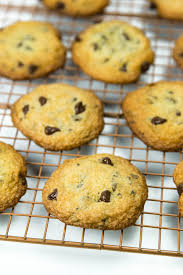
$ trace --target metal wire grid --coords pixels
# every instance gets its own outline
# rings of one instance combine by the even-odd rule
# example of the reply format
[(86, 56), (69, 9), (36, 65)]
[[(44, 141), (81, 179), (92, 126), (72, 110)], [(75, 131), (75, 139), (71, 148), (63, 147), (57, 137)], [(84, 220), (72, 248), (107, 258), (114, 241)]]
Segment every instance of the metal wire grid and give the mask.
[[(175, 166), (182, 158), (182, 152), (172, 153), (162, 153), (148, 148), (138, 139), (133, 135), (127, 126), (121, 112), (121, 103), (125, 94), (144, 84), (164, 79), (178, 80), (182, 79), (182, 72), (176, 66), (171, 56), (173, 42), (181, 32), (181, 23), (158, 19), (148, 8), (147, 0), (129, 0), (123, 1), (113, 0), (104, 15), (95, 16), (87, 20), (83, 19), (73, 19), (58, 15), (45, 9), (35, 0), (4, 1), (0, 0), (0, 23), (2, 27), (17, 20), (48, 20), (61, 30), (64, 43), (69, 49), (75, 35), (94, 21), (100, 18), (108, 19), (117, 18), (127, 21), (141, 28), (151, 40), (153, 48), (156, 54), (156, 59), (155, 63), (146, 74), (142, 76), (137, 83), (123, 86), (106, 84), (93, 80), (84, 74), (72, 63), (71, 54), (69, 50), (65, 68), (53, 73), (44, 79), (29, 81), (12, 81), (5, 78), (0, 78), (0, 140), (10, 144), (25, 157), (28, 168), (28, 190), (17, 206), (0, 214), (0, 240), (14, 241), (99, 249), (103, 249), (177, 256), (183, 256), (183, 245), (182, 241), (183, 233), (183, 225), (178, 213), (177, 204), (178, 196), (172, 180), (172, 173)], [(60, 222), (54, 217), (49, 215), (42, 204), (41, 193), (45, 182), (56, 168), (66, 159), (103, 152), (117, 155), (127, 158), (146, 175), (149, 189), (149, 197), (146, 203), (143, 213), (135, 225), (122, 231), (109, 231), (89, 230), (68, 226)], [(105, 127), (102, 133), (98, 138), (86, 145), (71, 151), (53, 152), (44, 150), (23, 136), (11, 123), (9, 106), (22, 95), (29, 92), (36, 86), (43, 83), (52, 83), (54, 82), (63, 82), (92, 90), (100, 97), (104, 104), (105, 116)]]

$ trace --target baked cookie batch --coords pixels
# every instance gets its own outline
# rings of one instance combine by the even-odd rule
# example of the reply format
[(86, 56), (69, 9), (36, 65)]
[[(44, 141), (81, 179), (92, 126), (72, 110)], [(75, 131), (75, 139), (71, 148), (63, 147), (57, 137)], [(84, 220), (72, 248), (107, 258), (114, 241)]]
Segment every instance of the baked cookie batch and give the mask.
[[(134, 224), (143, 211), (144, 205), (148, 196), (148, 190), (145, 178), (137, 168), (124, 158), (108, 154), (98, 154), (67, 160), (53, 173), (43, 188), (43, 203), (48, 212), (67, 224), (87, 228), (107, 230), (119, 230)], [(61, 83), (41, 85), (28, 94), (23, 96), (11, 106), (11, 116), (14, 124), (25, 136), (44, 148), (51, 151), (70, 150), (76, 148), (98, 137), (104, 126), (104, 119), (103, 106), (99, 98), (92, 92)], [(76, 36), (72, 46), (72, 61), (79, 66), (81, 70), (93, 78), (108, 83), (120, 84), (131, 83), (138, 80), (141, 74), (146, 72), (154, 60), (154, 54), (149, 40), (141, 30), (125, 22), (117, 20), (111, 20), (94, 24)], [(145, 86), (133, 92), (127, 94), (122, 104), (123, 114), (132, 132), (148, 146), (160, 151), (177, 151), (183, 147), (183, 82), (173, 81), (159, 81)], [(59, 31), (50, 23), (31, 21), (19, 22), (0, 30), (0, 75), (16, 80), (32, 79), (45, 76), (51, 72), (64, 66), (66, 58), (66, 49), (62, 42)], [(9, 145), (0, 142), (0, 212), (16, 205), (21, 197), (25, 194), (27, 186), (26, 179), (26, 166), (23, 157)], [(109, 4), (109, 0), (60, 0), (41, 0), (47, 7), (63, 14), (75, 16), (87, 16), (100, 12)], [(162, 17), (174, 19), (183, 19), (183, 5), (182, 0), (150, 0), (152, 8), (156, 8)], [(175, 169), (173, 177), (180, 197), (178, 203), (180, 215), (183, 216), (183, 161)], [(179, 66), (183, 69), (183, 35), (174, 43), (173, 56)]]

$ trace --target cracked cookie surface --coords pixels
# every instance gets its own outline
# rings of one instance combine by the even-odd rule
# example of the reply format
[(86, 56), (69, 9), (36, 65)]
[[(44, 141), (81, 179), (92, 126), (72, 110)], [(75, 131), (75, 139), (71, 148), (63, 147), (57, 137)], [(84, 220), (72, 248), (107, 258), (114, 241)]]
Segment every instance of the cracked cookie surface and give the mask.
[(53, 9), (61, 13), (74, 16), (86, 16), (98, 13), (102, 11), (109, 3), (109, 0), (99, 0), (95, 1), (91, 0), (41, 0), (48, 8)]
[(154, 54), (151, 48), (150, 42), (146, 36), (137, 28), (127, 23), (120, 21), (107, 21), (92, 25), (86, 30), (78, 35), (77, 35), (72, 47), (72, 54), (73, 60), (85, 73), (98, 80), (111, 83), (128, 83), (136, 81), (139, 77), (141, 73), (145, 72), (154, 59)]
[(153, 8), (157, 8), (158, 12), (160, 16), (169, 19), (174, 19), (183, 20), (183, 1), (181, 0), (147, 0), (151, 2), (151, 7)]
[(156, 83), (148, 85), (133, 92), (130, 92), (125, 98), (122, 105), (123, 112), (128, 124), (131, 129), (144, 143), (153, 148), (158, 150), (167, 151), (175, 151), (183, 147), (183, 92), (183, 82), (177, 82), (179, 81), (171, 82), (165, 81), (161, 81)]
[(97, 96), (93, 92), (74, 87), (66, 84), (51, 84), (47, 85), (42, 85), (38, 87), (32, 92), (20, 98), (12, 107), (11, 114), (14, 124), (24, 135), (33, 140), (39, 145), (49, 150), (70, 150), (90, 141), (98, 136), (102, 130), (104, 125), (103, 111), (103, 107), (101, 102)]
[(60, 36), (59, 32), (52, 24), (43, 22), (33, 21), (18, 22), (5, 28), (0, 31), (0, 74), (11, 79), (19, 80), (36, 78), (44, 76), (53, 71), (63, 66), (65, 62), (66, 49), (63, 45), (60, 40)]
[(26, 175), (27, 170), (26, 167), (25, 162), (23, 158), (19, 153), (14, 150), (12, 146), (9, 145), (2, 142), (0, 142), (0, 212), (1, 212), (8, 208), (15, 206), (18, 202), (21, 197), (25, 194), (27, 188)]
[(183, 217), (183, 161), (181, 161), (176, 167), (173, 174), (173, 178), (175, 183), (177, 187), (177, 189), (179, 196), (178, 206), (180, 215)]
[(87, 228), (93, 228), (107, 230), (116, 230), (124, 228), (134, 224), (142, 212), (148, 195), (148, 191), (145, 178), (136, 167), (131, 164), (128, 160), (113, 155), (105, 154), (98, 154), (96, 155), (88, 156), (70, 160), (66, 160), (52, 175), (45, 185), (43, 191), (43, 202), (48, 212), (52, 214), (67, 224)]

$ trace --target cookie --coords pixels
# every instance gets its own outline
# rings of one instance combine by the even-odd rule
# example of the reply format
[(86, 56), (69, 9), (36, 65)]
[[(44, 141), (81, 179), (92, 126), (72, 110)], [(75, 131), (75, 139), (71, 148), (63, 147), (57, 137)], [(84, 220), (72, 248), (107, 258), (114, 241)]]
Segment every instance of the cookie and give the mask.
[(177, 64), (183, 69), (183, 35), (182, 35), (175, 41), (175, 45), (173, 51), (173, 56)]
[(147, 0), (151, 2), (151, 8), (155, 9), (156, 8), (157, 8), (159, 15), (164, 18), (171, 19), (183, 20), (183, 1), (181, 0)]
[(100, 12), (109, 4), (109, 0), (99, 0), (95, 1), (91, 0), (74, 0), (76, 1), (70, 0), (41, 0), (48, 8), (53, 9), (63, 14), (65, 14), (73, 16), (86, 16), (95, 14)]
[(167, 151), (175, 151), (183, 147), (183, 82), (174, 82), (162, 81), (152, 84), (148, 85), (135, 91), (128, 94), (125, 98), (122, 105), (123, 112), (128, 124), (131, 129), (144, 143), (153, 148), (158, 150)]
[(128, 83), (136, 81), (139, 77), (141, 73), (145, 72), (154, 59), (154, 54), (152, 51), (149, 41), (141, 31), (135, 27), (127, 23), (120, 21), (108, 21), (99, 23), (93, 25), (76, 37), (72, 47), (72, 56), (73, 60), (85, 73), (98, 80), (111, 83)]
[(98, 136), (102, 130), (104, 125), (103, 111), (103, 107), (101, 102), (95, 94), (90, 91), (84, 90), (65, 84), (52, 84), (48, 85), (42, 85), (38, 87), (32, 92), (22, 97), (12, 105), (11, 113), (12, 119), (14, 124), (24, 135), (33, 140), (39, 145), (49, 150), (70, 150), (88, 142)]
[(49, 23), (33, 21), (27, 21), (25, 22), (18, 22), (3, 29), (0, 33), (0, 74), (11, 79), (17, 80), (30, 79), (36, 78), (44, 76), (53, 71), (59, 68), (64, 65), (65, 60), (66, 50), (60, 40), (60, 35), (58, 30), (54, 26)]
[(180, 215), (183, 217), (183, 161), (179, 163), (176, 167), (173, 174), (173, 178), (175, 183), (177, 187), (177, 189), (179, 196), (178, 206)]
[(148, 195), (148, 191), (145, 178), (136, 167), (131, 164), (128, 160), (113, 155), (105, 154), (96, 154), (98, 155), (87, 156), (75, 159), (67, 160), (55, 171), (45, 185), (43, 191), (43, 202), (48, 212), (52, 214), (65, 223), (71, 225), (86, 228), (109, 230), (119, 230), (134, 224), (142, 212)]
[(22, 156), (17, 152), (13, 149), (13, 147), (2, 142), (0, 142), (0, 168), (1, 166), (0, 173), (0, 212), (1, 212), (8, 208), (15, 206), (18, 202), (21, 197), (25, 194), (27, 188), (26, 175), (26, 171), (27, 173), (25, 162)]

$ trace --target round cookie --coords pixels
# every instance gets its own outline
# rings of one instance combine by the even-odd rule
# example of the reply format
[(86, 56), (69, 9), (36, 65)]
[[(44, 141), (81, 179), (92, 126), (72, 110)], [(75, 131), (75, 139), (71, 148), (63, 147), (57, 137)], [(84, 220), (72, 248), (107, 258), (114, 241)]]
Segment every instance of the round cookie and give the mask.
[(183, 217), (183, 161), (179, 163), (176, 167), (173, 174), (173, 178), (175, 183), (177, 187), (177, 189), (179, 196), (178, 206), (180, 215)]
[(90, 141), (98, 136), (102, 130), (104, 125), (103, 111), (103, 107), (101, 102), (93, 92), (74, 87), (66, 84), (52, 84), (48, 85), (42, 85), (38, 87), (32, 92), (22, 97), (12, 106), (11, 113), (12, 119), (14, 124), (24, 135), (33, 140), (39, 145), (49, 150), (70, 150)]
[(63, 222), (70, 225), (88, 228), (108, 230), (119, 230), (134, 224), (142, 212), (148, 195), (148, 191), (145, 178), (136, 167), (131, 164), (128, 160), (113, 155), (105, 154), (97, 154), (99, 155), (88, 156), (75, 159), (67, 160), (55, 171), (45, 185), (43, 191), (43, 203), (47, 210)]
[(36, 78), (44, 76), (53, 71), (59, 68), (64, 65), (65, 61), (66, 50), (60, 40), (60, 35), (58, 30), (54, 26), (49, 23), (34, 21), (27, 21), (23, 22), (18, 22), (14, 24), (7, 27), (0, 31), (0, 74), (11, 79), (17, 80), (30, 79)]
[(159, 15), (164, 18), (171, 19), (183, 20), (183, 1), (181, 0), (147, 0), (151, 2), (151, 7), (153, 8), (157, 8)]
[(182, 35), (175, 41), (175, 45), (173, 51), (173, 56), (178, 65), (183, 69), (183, 35)]
[(1, 166), (0, 173), (0, 212), (1, 212), (8, 208), (15, 206), (18, 202), (21, 197), (25, 194), (27, 188), (26, 175), (27, 171), (24, 159), (23, 158), (20, 154), (13, 149), (13, 147), (2, 142), (0, 142), (0, 168)]
[(107, 22), (98, 23), (93, 25), (76, 37), (72, 47), (72, 56), (73, 60), (85, 73), (98, 80), (111, 83), (128, 83), (136, 81), (139, 77), (141, 73), (145, 72), (154, 59), (154, 54), (152, 51), (150, 43), (148, 39), (139, 29), (125, 22), (119, 21), (105, 21)]
[(183, 146), (183, 86), (183, 82), (175, 82), (161, 81), (156, 83), (148, 85), (135, 91), (128, 94), (125, 98), (122, 105), (123, 112), (129, 126), (134, 133), (145, 143), (149, 146), (155, 149), (165, 151), (174, 151), (182, 148)]
[(86, 16), (95, 14), (100, 12), (109, 4), (109, 0), (99, 0), (95, 1), (91, 0), (74, 0), (76, 1), (70, 0), (41, 0), (48, 8), (56, 10), (61, 13), (73, 16)]

